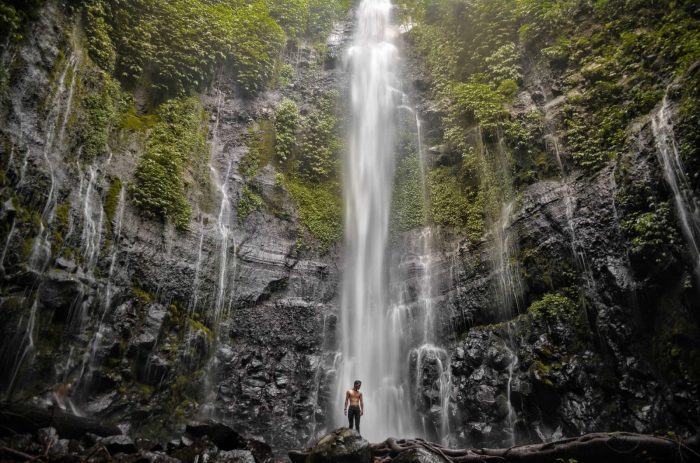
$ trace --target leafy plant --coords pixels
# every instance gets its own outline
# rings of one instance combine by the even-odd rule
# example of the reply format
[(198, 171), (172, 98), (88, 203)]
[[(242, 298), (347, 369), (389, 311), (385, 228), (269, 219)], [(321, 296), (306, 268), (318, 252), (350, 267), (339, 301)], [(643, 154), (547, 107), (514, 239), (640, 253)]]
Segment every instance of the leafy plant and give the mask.
[(203, 112), (200, 101), (196, 98), (172, 99), (159, 107), (157, 114), (158, 120), (146, 143), (145, 152), (137, 164), (134, 183), (131, 187), (132, 201), (148, 216), (171, 220), (180, 229), (188, 228), (191, 212), (191, 207), (185, 194), (184, 170), (206, 161), (208, 153), (203, 125)]

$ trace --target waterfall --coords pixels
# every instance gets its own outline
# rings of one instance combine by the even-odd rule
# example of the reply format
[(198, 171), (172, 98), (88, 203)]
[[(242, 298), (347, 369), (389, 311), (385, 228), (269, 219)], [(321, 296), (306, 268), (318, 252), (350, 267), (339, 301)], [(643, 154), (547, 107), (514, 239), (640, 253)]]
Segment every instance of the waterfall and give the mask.
[[(83, 226), (81, 240), (81, 251), (85, 259), (86, 273), (92, 274), (97, 264), (100, 252), (104, 214), (104, 210), (98, 196), (97, 202), (93, 201), (98, 180), (97, 167), (94, 165), (89, 168), (87, 188), (80, 200), (83, 206), (82, 210), (83, 214)], [(98, 217), (97, 222), (95, 219), (95, 206), (98, 210)], [(81, 177), (81, 194), (83, 181)]]
[(683, 235), (687, 243), (696, 277), (700, 282), (700, 203), (694, 194), (686, 173), (676, 142), (671, 119), (669, 99), (665, 96), (660, 108), (652, 118), (652, 129), (656, 144), (658, 159), (663, 170), (665, 179), (671, 190), (676, 213), (680, 222)]
[[(29, 260), (31, 269), (43, 273), (51, 257), (50, 231), (49, 226), (53, 222), (56, 203), (55, 193), (56, 187), (54, 156), (61, 148), (70, 114), (76, 81), (77, 58), (71, 56), (67, 61), (58, 81), (55, 92), (48, 105), (48, 113), (45, 123), (44, 143), (42, 152), (49, 174), (50, 184), (42, 216), (39, 234), (35, 237)], [(27, 153), (20, 174), (20, 186), (23, 182), (29, 155)]]
[(507, 337), (504, 341), (504, 347), (510, 358), (507, 368), (508, 378), (506, 384), (506, 395), (508, 412), (506, 418), (507, 429), (510, 435), (510, 445), (516, 445), (515, 425), (517, 418), (517, 414), (511, 402), (512, 382), (515, 369), (519, 363), (515, 325), (509, 321), (524, 309), (524, 304), (522, 298), (524, 291), (518, 268), (513, 263), (516, 247), (509, 233), (514, 205), (514, 200), (504, 204), (501, 210), (501, 214), (494, 227), (494, 244), (491, 257), (495, 276), (495, 296), (499, 321), (505, 321)]
[(15, 338), (17, 342), (16, 347), (16, 354), (5, 397), (7, 399), (11, 398), (14, 391), (15, 385), (25, 363), (29, 360), (28, 365), (32, 363), (30, 359), (33, 356), (35, 348), (35, 332), (38, 302), (35, 298), (27, 317), (23, 315), (18, 322), (17, 331)]
[(361, 433), (370, 440), (379, 441), (389, 435), (400, 435), (411, 419), (406, 395), (401, 386), (402, 371), (405, 366), (399, 353), (400, 333), (390, 328), (389, 311), (387, 255), (389, 218), (394, 162), (394, 140), (396, 112), (399, 96), (395, 74), (397, 50), (392, 42), (395, 31), (391, 23), (392, 6), (389, 0), (363, 0), (358, 9), (358, 22), (353, 44), (349, 51), (349, 63), (351, 67), (351, 96), (352, 122), (349, 144), (344, 167), (345, 231), (345, 266), (341, 304), (341, 349), (342, 357), (337, 386), (336, 423), (348, 423), (341, 410), (345, 390), (351, 387), (355, 379), (363, 380), (366, 414)]
[[(423, 438), (438, 438), (445, 445), (449, 436), (449, 401), (452, 380), (450, 366), (450, 356), (446, 350), (435, 345), (436, 339), (434, 296), (433, 265), (433, 231), (429, 224), (429, 194), (427, 180), (427, 161), (422, 138), (422, 124), (417, 112), (415, 113), (417, 149), (419, 163), (421, 192), (423, 201), (423, 220), (425, 227), (419, 236), (421, 255), (419, 259), (421, 275), (418, 291), (418, 300), (424, 319), (421, 345), (409, 352), (409, 363), (416, 366), (415, 402), (420, 408), (427, 409), (429, 416), (421, 416), (421, 429)], [(429, 391), (429, 403), (425, 404), (425, 391)], [(430, 426), (426, 422), (428, 417), (431, 421)]]

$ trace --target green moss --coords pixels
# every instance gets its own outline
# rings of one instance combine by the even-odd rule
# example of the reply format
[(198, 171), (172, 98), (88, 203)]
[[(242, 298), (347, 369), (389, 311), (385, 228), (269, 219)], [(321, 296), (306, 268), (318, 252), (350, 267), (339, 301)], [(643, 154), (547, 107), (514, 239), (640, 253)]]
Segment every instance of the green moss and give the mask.
[(83, 160), (89, 163), (95, 158), (107, 152), (109, 137), (112, 129), (117, 123), (123, 103), (121, 89), (117, 82), (104, 73), (91, 70), (85, 70), (80, 81), (79, 93), (80, 99), (79, 103), (80, 109), (73, 129), (74, 133), (74, 142)]
[(145, 132), (153, 128), (157, 122), (157, 116), (153, 114), (145, 114), (139, 115), (132, 104), (122, 115), (118, 122), (120, 128), (134, 132)]
[(330, 91), (321, 97), (318, 110), (311, 112), (302, 125), (298, 153), (295, 158), (294, 167), (296, 173), (310, 183), (322, 183), (337, 178), (339, 157), (342, 147), (339, 121), (336, 115), (336, 103), (339, 96), (337, 91)]
[(153, 294), (146, 291), (138, 287), (132, 287), (132, 292), (134, 296), (139, 302), (140, 304), (145, 305), (151, 303), (155, 298)]
[(532, 303), (527, 310), (529, 314), (535, 317), (542, 317), (546, 319), (568, 319), (575, 318), (579, 315), (579, 310), (574, 302), (567, 297), (557, 294), (545, 294), (542, 299)]
[(465, 189), (456, 176), (452, 174), (449, 168), (435, 168), (428, 174), (428, 183), (430, 203), (430, 219), (434, 223), (463, 229), (468, 237), (474, 242), (478, 241), (482, 235), (484, 229), (483, 198), (473, 192)]
[(147, 216), (170, 220), (180, 229), (186, 229), (190, 223), (191, 207), (185, 193), (185, 172), (196, 178), (197, 174), (207, 162), (209, 153), (207, 148), (205, 127), (203, 122), (204, 114), (200, 101), (194, 98), (170, 100), (158, 109), (158, 121), (147, 141), (145, 151), (137, 165), (135, 175), (135, 183), (131, 186), (132, 200)]
[(111, 73), (114, 69), (116, 61), (116, 50), (110, 36), (114, 34), (108, 22), (107, 13), (104, 3), (97, 1), (86, 3), (83, 10), (83, 14), (88, 46), (88, 52), (93, 61), (105, 71)]
[(294, 67), (290, 64), (285, 64), (279, 65), (278, 74), (278, 85), (281, 87), (287, 87), (291, 84), (294, 73)]
[(250, 214), (255, 211), (260, 209), (264, 204), (263, 198), (252, 190), (247, 184), (243, 189), (241, 197), (237, 205), (237, 216), (239, 223), (243, 223)]
[(52, 231), (52, 243), (51, 241), (52, 251), (55, 253), (63, 247), (65, 237), (70, 227), (70, 213), (71, 205), (69, 201), (67, 201), (57, 206), (55, 213), (55, 222)]
[(188, 317), (188, 324), (190, 331), (195, 332), (202, 332), (207, 338), (211, 342), (214, 338), (213, 332), (209, 328), (199, 321)]
[(309, 185), (293, 180), (287, 180), (285, 185), (296, 206), (301, 223), (307, 228), (313, 237), (319, 241), (323, 252), (342, 237), (342, 208), (339, 189), (336, 184)]
[(6, 41), (19, 42), (23, 40), (26, 26), (34, 19), (38, 16), (40, 8), (44, 5), (44, 0), (24, 0), (20, 2), (4, 2), (0, 3), (0, 42), (5, 43)]
[(280, 164), (285, 164), (293, 155), (296, 148), (296, 133), (300, 126), (301, 118), (298, 107), (294, 101), (286, 99), (281, 102), (276, 111), (274, 124), (275, 132), (275, 152), (277, 160)]
[(239, 166), (239, 172), (246, 178), (254, 178), (259, 172), (259, 170), (267, 165), (274, 159), (275, 151), (275, 127), (273, 121), (266, 119), (262, 119), (249, 128), (246, 139), (246, 143), (248, 150), (241, 160)]
[(253, 93), (259, 91), (269, 82), (277, 59), (285, 41), (284, 32), (271, 16), (266, 3), (262, 0), (247, 2), (210, 2), (203, 0), (93, 0), (84, 6), (84, 19), (90, 57), (106, 71), (114, 70), (119, 78), (128, 81), (138, 81), (158, 93), (169, 95), (184, 94), (203, 87), (211, 81), (217, 71), (225, 63), (233, 73), (237, 83), (244, 92)]
[(115, 176), (109, 176), (109, 185), (104, 202), (104, 208), (108, 224), (111, 224), (114, 220), (123, 186), (121, 179)]
[(466, 123), (472, 123), (479, 124), (485, 131), (492, 131), (503, 127), (504, 122), (509, 119), (509, 113), (505, 106), (506, 99), (489, 84), (476, 82), (469, 83), (457, 83), (452, 86), (450, 93), (454, 101), (452, 111), (464, 118)]

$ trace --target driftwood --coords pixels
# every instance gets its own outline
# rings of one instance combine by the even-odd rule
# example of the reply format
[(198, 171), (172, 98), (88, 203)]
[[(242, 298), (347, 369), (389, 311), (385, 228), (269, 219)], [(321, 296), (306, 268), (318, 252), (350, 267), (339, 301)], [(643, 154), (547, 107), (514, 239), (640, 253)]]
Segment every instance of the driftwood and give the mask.
[(657, 463), (670, 462), (700, 462), (700, 454), (679, 441), (665, 437), (622, 432), (596, 433), (549, 443), (518, 446), (505, 449), (451, 449), (420, 439), (406, 439), (398, 440), (390, 438), (382, 443), (371, 446), (374, 463), (388, 463), (403, 453), (413, 449), (424, 449), (438, 456), (447, 463), (472, 463), (511, 462), (542, 463), (575, 461), (579, 463), (592, 462), (598, 463), (613, 462), (629, 462), (652, 461)]
[(36, 406), (13, 404), (0, 405), (0, 435), (10, 433), (33, 433), (42, 428), (53, 426), (61, 438), (80, 438), (89, 433), (102, 437), (121, 434), (121, 430), (115, 426), (108, 425), (98, 419), (76, 416), (57, 409), (48, 409)]

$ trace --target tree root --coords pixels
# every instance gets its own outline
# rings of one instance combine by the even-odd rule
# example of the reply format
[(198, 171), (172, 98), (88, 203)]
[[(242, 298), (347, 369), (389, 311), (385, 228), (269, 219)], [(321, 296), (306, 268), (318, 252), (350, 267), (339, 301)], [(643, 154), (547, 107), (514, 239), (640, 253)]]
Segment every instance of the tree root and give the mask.
[(371, 445), (374, 462), (390, 463), (392, 459), (409, 450), (421, 448), (439, 457), (447, 463), (484, 463), (511, 462), (540, 463), (575, 460), (579, 462), (596, 461), (635, 462), (644, 461), (665, 462), (700, 462), (700, 455), (681, 442), (664, 437), (623, 432), (595, 433), (575, 438), (570, 438), (550, 443), (526, 445), (502, 449), (451, 449), (420, 439), (399, 439), (389, 438), (385, 442)]

